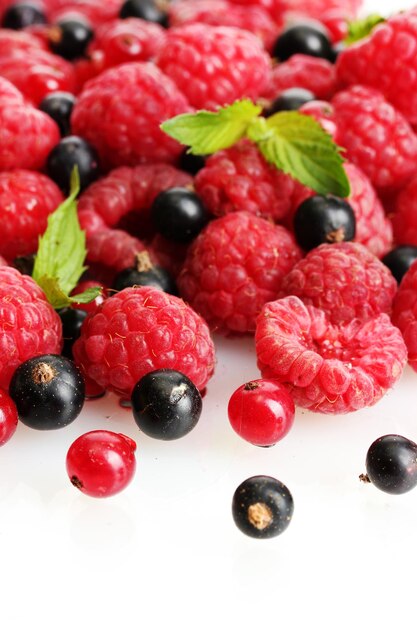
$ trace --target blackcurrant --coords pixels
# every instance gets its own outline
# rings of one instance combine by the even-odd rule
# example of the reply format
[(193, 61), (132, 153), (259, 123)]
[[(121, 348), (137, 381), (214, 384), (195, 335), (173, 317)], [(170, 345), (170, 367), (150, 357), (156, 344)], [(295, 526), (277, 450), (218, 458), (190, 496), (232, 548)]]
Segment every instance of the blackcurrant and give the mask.
[(206, 160), (204, 156), (200, 155), (196, 155), (189, 153), (186, 148), (180, 155), (179, 164), (180, 169), (194, 175), (199, 171), (205, 166)]
[(168, 16), (167, 12), (160, 9), (154, 0), (126, 0), (120, 10), (119, 16), (123, 19), (131, 17), (140, 18), (146, 21), (157, 23), (164, 27), (168, 27)]
[(80, 19), (70, 18), (66, 18), (58, 21), (50, 30), (49, 35), (50, 47), (54, 53), (68, 60), (72, 60), (81, 57), (85, 54), (87, 47), (93, 37), (93, 31), (88, 22)]
[(202, 409), (202, 400), (199, 391), (190, 379), (179, 371), (168, 369), (160, 369), (151, 372), (142, 377), (134, 387), (131, 398), (132, 409), (135, 420), (141, 431), (154, 438), (165, 440), (175, 440), (187, 435), (196, 425), (200, 417)]
[(378, 489), (391, 494), (402, 494), (409, 491), (417, 486), (417, 444), (410, 440), (400, 435), (385, 435), (373, 442), (368, 451), (366, 458), (366, 470), (367, 474), (360, 476), (361, 480), (374, 484)]
[(271, 538), (279, 535), (286, 530), (292, 518), (294, 507), (292, 495), (286, 486), (278, 480), (269, 476), (259, 475), (246, 479), (235, 491), (232, 503), (232, 513), (236, 526), (245, 534), (254, 538)]
[(78, 166), (81, 190), (83, 190), (96, 180), (99, 174), (99, 167), (98, 156), (94, 148), (85, 140), (77, 136), (72, 135), (62, 139), (53, 149), (48, 156), (46, 167), (48, 176), (68, 195), (70, 184), (70, 179), (74, 166)]
[(201, 231), (205, 227), (209, 220), (209, 213), (200, 198), (194, 192), (184, 188), (177, 187), (169, 189), (158, 194), (153, 203), (151, 209), (151, 216), (154, 224), (157, 231), (167, 239), (183, 243), (191, 242)]
[(263, 113), (264, 117), (268, 117), (280, 111), (294, 111), (299, 109), (303, 105), (316, 99), (316, 97), (310, 90), (299, 88), (292, 88), (285, 90), (267, 107)]
[(383, 257), (382, 261), (390, 270), (397, 282), (400, 283), (405, 274), (413, 263), (417, 258), (417, 247), (409, 245), (402, 245), (395, 248)]
[(288, 59), (295, 54), (303, 54), (311, 56), (323, 58), (333, 61), (334, 55), (329, 37), (325, 29), (318, 23), (307, 22), (295, 24), (286, 29), (277, 39), (273, 48), (273, 56), (282, 62)]
[(352, 241), (356, 233), (356, 222), (355, 215), (352, 208), (345, 200), (332, 196), (327, 196), (317, 195), (307, 199), (299, 205), (294, 216), (294, 231), (296, 239), (301, 248), (308, 251), (318, 246), (323, 243), (338, 243), (344, 241)]
[(81, 411), (85, 400), (85, 383), (80, 371), (72, 361), (62, 356), (56, 355), (42, 355), (28, 360), (21, 364), (15, 371), (10, 384), (9, 393), (16, 405), (20, 421), (30, 427), (40, 430), (55, 430), (66, 426), (75, 420)]
[(61, 319), (64, 343), (63, 344), (62, 355), (70, 359), (73, 359), (72, 351), (72, 347), (75, 341), (80, 337), (81, 329), (83, 323), (88, 314), (86, 311), (72, 308), (66, 308), (59, 311), (59, 315)]
[(61, 136), (67, 136), (70, 132), (70, 118), (76, 99), (73, 94), (65, 92), (53, 92), (45, 97), (39, 105), (39, 109), (49, 115), (57, 124), (61, 132)]
[(172, 295), (178, 295), (177, 287), (174, 280), (169, 272), (165, 269), (152, 263), (147, 252), (142, 252), (137, 255), (137, 261), (135, 267), (125, 269), (118, 273), (115, 278), (112, 285), (112, 290), (116, 291), (120, 291), (128, 287), (152, 286)]
[(3, 15), (1, 25), (3, 28), (7, 28), (15, 30), (19, 30), (37, 24), (47, 24), (47, 17), (38, 5), (27, 2), (16, 2), (7, 8)]

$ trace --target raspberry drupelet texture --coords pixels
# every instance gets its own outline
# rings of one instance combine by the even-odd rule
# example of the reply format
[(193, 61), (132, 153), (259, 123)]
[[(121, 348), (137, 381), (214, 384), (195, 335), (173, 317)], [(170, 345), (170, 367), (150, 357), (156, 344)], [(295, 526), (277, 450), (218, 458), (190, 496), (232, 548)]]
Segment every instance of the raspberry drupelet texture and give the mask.
[(16, 368), (30, 358), (44, 354), (60, 354), (62, 346), (62, 324), (58, 315), (47, 301), (43, 292), (31, 277), (22, 275), (17, 269), (1, 266), (0, 271), (0, 388), (7, 390), (11, 378)]
[(365, 320), (381, 313), (390, 313), (397, 286), (394, 278), (387, 267), (361, 244), (349, 242), (331, 244), (323, 244), (309, 252), (283, 279), (280, 297), (294, 295), (301, 299), (305, 304), (315, 306), (326, 313), (331, 323), (338, 324), (349, 322), (355, 319)]
[[(108, 277), (109, 281), (114, 274), (134, 265), (135, 258), (136, 254), (146, 249), (144, 243), (135, 237), (120, 229), (116, 229), (104, 227), (87, 234), (87, 262), (90, 264), (99, 265), (109, 270)], [(84, 221), (80, 220), (81, 228)]]
[(52, 24), (61, 18), (67, 15), (76, 13), (86, 18), (93, 27), (95, 27), (114, 19), (117, 18), (118, 14), (123, 3), (123, 0), (107, 0), (104, 2), (101, 0), (46, 0), (46, 4), (48, 8), (47, 14)]
[(237, 212), (213, 221), (205, 228), (190, 247), (183, 268), (177, 280), (181, 295), (204, 317), (212, 329), (224, 333), (246, 333), (255, 331), (256, 318), (265, 302), (275, 299), (280, 289), (283, 278), (301, 257), (301, 253), (292, 236), (285, 228), (246, 212)]
[(400, 376), (406, 363), (407, 351), (400, 332), (392, 325), (387, 314), (381, 314), (366, 320), (354, 319), (348, 323), (336, 326), (331, 324), (324, 312), (312, 306), (306, 306), (298, 297), (290, 296), (266, 305), (258, 319), (255, 339), (259, 367), (263, 377), (276, 379), (287, 386), (296, 404), (316, 412), (338, 414), (358, 410), (376, 403), (393, 386)]
[(285, 90), (291, 88), (302, 88), (307, 89), (313, 93), (319, 99), (325, 100), (331, 97), (336, 90), (336, 74), (334, 65), (325, 59), (299, 54), (290, 57), (287, 61), (280, 63), (273, 67), (268, 85), (262, 93), (263, 97), (270, 99), (275, 99)]
[(166, 368), (178, 370), (188, 376), (200, 390), (204, 389), (214, 370), (215, 359), (214, 346), (207, 326), (203, 319), (179, 298), (172, 296), (152, 287), (126, 288), (105, 301), (95, 314), (88, 316), (83, 325), (80, 338), (75, 344), (73, 350), (76, 361), (86, 375), (101, 386), (122, 396), (129, 397), (136, 382), (149, 372), (157, 369)]
[(269, 79), (270, 71), (270, 59), (258, 38), (251, 33), (237, 28), (208, 26), (204, 24), (191, 24), (169, 30), (166, 46), (157, 59), (158, 66), (174, 81), (178, 88), (187, 98), (191, 105), (199, 109), (213, 110), (220, 106), (230, 104), (243, 97), (256, 100), (261, 94)]
[(401, 282), (393, 303), (393, 307), (392, 320), (393, 324), (399, 328), (401, 332), (408, 350), (408, 360), (413, 370), (417, 371), (417, 263), (414, 262), (403, 278)]
[(417, 245), (417, 176), (414, 176), (402, 190), (398, 195), (395, 201), (395, 210), (392, 216), (392, 221), (394, 233), (394, 239), (397, 244), (402, 244)]
[(105, 71), (87, 84), (79, 97), (72, 114), (72, 130), (74, 134), (82, 136), (96, 148), (104, 166), (109, 168), (124, 165), (135, 165), (147, 162), (172, 162), (176, 160), (183, 149), (181, 145), (162, 132), (159, 126), (165, 120), (182, 113), (188, 112), (190, 108), (184, 96), (170, 79), (151, 63), (128, 63)]

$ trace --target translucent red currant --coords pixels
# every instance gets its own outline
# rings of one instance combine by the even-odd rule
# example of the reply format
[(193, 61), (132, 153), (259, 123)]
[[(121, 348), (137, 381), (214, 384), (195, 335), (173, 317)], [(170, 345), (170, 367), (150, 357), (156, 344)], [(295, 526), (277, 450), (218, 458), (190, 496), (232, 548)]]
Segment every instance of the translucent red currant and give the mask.
[(74, 441), (68, 451), (66, 461), (67, 472), (72, 484), (85, 494), (98, 498), (111, 496), (123, 490), (130, 482), (134, 475), (136, 467), (136, 461), (135, 457), (136, 443), (130, 438), (122, 434), (101, 430), (96, 430), (84, 434)]
[(4, 445), (12, 436), (17, 428), (18, 420), (18, 415), (16, 407), (9, 395), (4, 391), (0, 390), (0, 446)]
[(258, 446), (268, 447), (274, 445), (288, 433), (294, 421), (295, 408), (293, 400), (287, 389), (280, 383), (274, 380), (260, 380), (250, 381), (238, 388), (231, 396), (228, 406), (228, 412), (230, 423), (237, 434), (247, 441)]

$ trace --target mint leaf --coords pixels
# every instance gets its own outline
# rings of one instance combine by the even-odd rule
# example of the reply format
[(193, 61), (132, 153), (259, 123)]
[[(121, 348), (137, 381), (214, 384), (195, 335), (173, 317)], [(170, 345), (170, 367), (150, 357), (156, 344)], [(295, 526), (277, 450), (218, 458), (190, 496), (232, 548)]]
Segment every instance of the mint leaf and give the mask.
[(348, 24), (348, 34), (344, 41), (345, 45), (350, 45), (368, 36), (377, 25), (386, 21), (385, 18), (377, 14), (370, 14), (364, 18), (350, 22)]
[(160, 126), (164, 132), (184, 145), (190, 146), (189, 153), (202, 155), (210, 154), (222, 149), (229, 148), (245, 135), (249, 124), (254, 119), (261, 113), (262, 108), (256, 105), (249, 100), (245, 99), (235, 102), (231, 105), (221, 108), (216, 112), (202, 111), (192, 114), (181, 114), (165, 122)]
[(278, 113), (266, 119), (260, 118), (253, 121), (248, 130), (248, 137), (255, 142), (266, 160), (320, 194), (333, 194), (340, 197), (347, 197), (350, 192), (350, 185), (343, 166), (343, 159), (340, 153), (341, 149), (336, 145), (329, 134), (312, 117), (293, 111)]
[(68, 307), (75, 303), (79, 304), (91, 302), (93, 300), (101, 293), (100, 287), (89, 288), (81, 294), (78, 294), (74, 296), (68, 296), (60, 287), (57, 279), (49, 276), (43, 275), (45, 276), (40, 277), (38, 284), (44, 292), (50, 304), (56, 309)]

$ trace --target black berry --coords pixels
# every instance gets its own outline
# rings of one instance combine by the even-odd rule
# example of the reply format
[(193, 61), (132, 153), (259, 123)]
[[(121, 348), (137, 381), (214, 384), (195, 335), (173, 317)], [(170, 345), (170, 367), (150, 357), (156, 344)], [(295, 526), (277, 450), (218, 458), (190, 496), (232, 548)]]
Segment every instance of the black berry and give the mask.
[(112, 290), (116, 291), (120, 291), (128, 287), (152, 286), (172, 295), (178, 295), (177, 287), (174, 280), (169, 272), (165, 269), (159, 266), (153, 265), (147, 252), (142, 252), (137, 255), (137, 261), (135, 267), (125, 269), (118, 273), (115, 278), (112, 285)]
[(273, 56), (282, 62), (288, 59), (295, 54), (303, 54), (315, 57), (323, 58), (332, 61), (334, 56), (330, 40), (326, 31), (319, 23), (299, 23), (289, 27), (277, 38), (273, 48)]
[(274, 478), (262, 475), (248, 478), (235, 491), (232, 503), (232, 513), (235, 523), (240, 530), (247, 535), (254, 538), (271, 538), (279, 535), (286, 530), (292, 518), (294, 507), (292, 495), (286, 486)]
[(382, 261), (390, 270), (397, 282), (400, 283), (405, 274), (413, 263), (417, 258), (417, 247), (409, 245), (402, 245), (395, 248), (382, 258)]
[(205, 227), (209, 220), (209, 214), (201, 200), (193, 191), (178, 187), (161, 192), (155, 199), (151, 208), (151, 214), (153, 222), (157, 231), (167, 239), (183, 243), (187, 243), (193, 240), (201, 231)]
[(64, 192), (68, 194), (70, 185), (70, 179), (74, 166), (78, 166), (81, 190), (83, 190), (96, 180), (99, 174), (99, 169), (98, 156), (94, 148), (85, 140), (77, 136), (72, 135), (62, 139), (53, 149), (48, 156), (46, 168), (48, 174)]
[(61, 319), (64, 344), (63, 343), (62, 355), (70, 359), (73, 359), (72, 351), (72, 347), (75, 341), (80, 337), (81, 329), (83, 323), (88, 314), (86, 311), (80, 309), (66, 308), (59, 311), (59, 315)]
[(157, 23), (164, 27), (168, 27), (168, 14), (157, 6), (157, 3), (153, 0), (126, 0), (122, 6), (119, 14), (122, 19), (131, 17), (140, 18), (146, 21)]
[(174, 440), (186, 436), (196, 425), (202, 412), (202, 400), (199, 391), (190, 379), (180, 372), (169, 369), (160, 369), (147, 374), (136, 384), (132, 392), (131, 401), (134, 418), (141, 431), (154, 438), (165, 440)]
[(387, 435), (379, 438), (370, 446), (366, 458), (366, 470), (367, 474), (359, 476), (363, 482), (371, 482), (379, 489), (391, 494), (402, 494), (409, 491), (417, 486), (417, 444), (410, 440), (399, 435)]
[(307, 103), (316, 99), (316, 96), (309, 90), (301, 88), (289, 88), (291, 89), (284, 90), (266, 109), (263, 114), (266, 118), (276, 113), (282, 111), (294, 111), (299, 109), (302, 105)]
[(62, 136), (67, 136), (70, 132), (70, 118), (76, 99), (73, 94), (65, 92), (54, 92), (47, 95), (42, 101), (39, 106), (40, 109), (51, 117), (58, 125)]
[(297, 242), (304, 250), (308, 251), (318, 246), (323, 243), (338, 243), (344, 241), (352, 241), (356, 233), (356, 222), (355, 215), (352, 208), (345, 200), (332, 196), (326, 196), (316, 195), (306, 200), (300, 204), (294, 216), (294, 231)]
[(29, 427), (40, 430), (52, 430), (64, 427), (74, 421), (81, 411), (85, 398), (85, 386), (83, 378), (79, 370), (72, 361), (62, 356), (54, 355), (44, 355), (29, 359), (17, 368), (10, 383), (9, 393), (16, 405), (20, 420)]
[(87, 21), (69, 18), (58, 21), (50, 30), (49, 37), (50, 47), (54, 53), (68, 60), (72, 60), (81, 57), (85, 54), (87, 47), (93, 37), (93, 31)]
[(46, 16), (39, 6), (26, 2), (17, 2), (8, 7), (4, 13), (1, 25), (3, 28), (7, 28), (15, 30), (19, 30), (37, 24), (46, 24), (47, 22)]
[(194, 175), (199, 171), (205, 166), (206, 160), (204, 156), (191, 154), (186, 149), (180, 154), (179, 165), (180, 169)]

